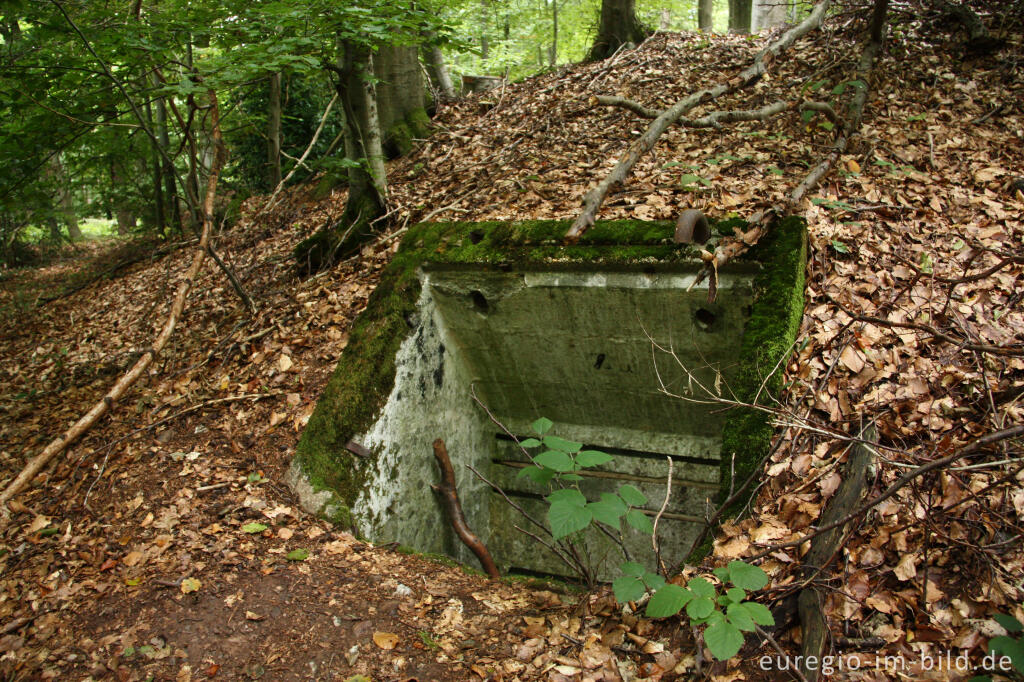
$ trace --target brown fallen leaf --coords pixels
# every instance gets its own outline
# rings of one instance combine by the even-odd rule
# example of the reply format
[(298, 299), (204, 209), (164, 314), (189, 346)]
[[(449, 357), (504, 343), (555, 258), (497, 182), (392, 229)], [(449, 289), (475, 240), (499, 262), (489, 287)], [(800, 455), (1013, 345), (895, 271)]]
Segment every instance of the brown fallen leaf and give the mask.
[(375, 644), (380, 648), (384, 650), (391, 650), (395, 648), (401, 639), (394, 633), (378, 631), (373, 634), (372, 638)]

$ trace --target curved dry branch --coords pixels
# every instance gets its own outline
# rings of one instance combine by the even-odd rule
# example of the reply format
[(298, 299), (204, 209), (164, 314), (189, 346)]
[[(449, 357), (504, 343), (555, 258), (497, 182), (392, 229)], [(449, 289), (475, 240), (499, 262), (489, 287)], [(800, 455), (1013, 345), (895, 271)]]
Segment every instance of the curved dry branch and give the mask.
[(608, 175), (585, 195), (583, 203), (583, 209), (566, 234), (567, 239), (575, 240), (594, 224), (597, 212), (611, 189), (623, 183), (642, 155), (651, 150), (662, 134), (688, 112), (698, 105), (732, 93), (756, 83), (768, 69), (776, 57), (790, 47), (799, 38), (820, 27), (831, 0), (820, 0), (806, 19), (788, 31), (756, 56), (753, 63), (733, 78), (709, 88), (691, 94), (659, 113), (641, 137), (633, 143)]
[(166, 346), (183, 312), (188, 294), (200, 270), (206, 254), (213, 220), (213, 208), (219, 174), (224, 162), (217, 98), (215, 91), (209, 90), (210, 116), (212, 132), (212, 142), (216, 150), (209, 174), (203, 208), (203, 219), (201, 236), (191, 265), (184, 278), (179, 285), (169, 313), (163, 327), (150, 348), (145, 351), (139, 359), (90, 410), (65, 432), (53, 440), (38, 454), (29, 461), (18, 475), (9, 483), (0, 496), (0, 528), (6, 526), (10, 519), (10, 512), (7, 503), (27, 486), (48, 462), (89, 431), (92, 427), (145, 373), (155, 358)]

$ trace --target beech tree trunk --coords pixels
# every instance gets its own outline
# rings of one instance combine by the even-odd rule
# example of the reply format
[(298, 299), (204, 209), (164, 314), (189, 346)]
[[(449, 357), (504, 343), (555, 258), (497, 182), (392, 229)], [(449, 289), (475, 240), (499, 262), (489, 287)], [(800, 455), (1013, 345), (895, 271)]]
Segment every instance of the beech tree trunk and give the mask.
[(757, 32), (767, 29), (782, 26), (787, 22), (787, 0), (755, 0), (752, 17), (752, 31)]
[(436, 32), (430, 31), (424, 33), (424, 37), (427, 42), (424, 49), (425, 56), (434, 84), (444, 101), (454, 101), (456, 97), (455, 89), (442, 52), (439, 46), (433, 43), (436, 38)]
[(701, 31), (710, 32), (713, 28), (713, 0), (698, 0), (698, 26)]
[(385, 152), (389, 158), (395, 158), (411, 151), (415, 140), (426, 137), (429, 131), (429, 118), (426, 113), (426, 89), (419, 60), (417, 47), (413, 45), (387, 45), (381, 47), (373, 56), (373, 73), (377, 80), (376, 89), (376, 102)]
[(600, 22), (598, 34), (588, 56), (589, 61), (599, 61), (612, 55), (623, 45), (628, 43), (639, 44), (646, 38), (649, 33), (648, 29), (637, 19), (635, 9), (635, 0), (602, 0)]
[(752, 8), (752, 0), (729, 0), (729, 29), (730, 33), (734, 33), (745, 34), (750, 33), (751, 28)]
[(368, 49), (343, 41), (341, 65), (337, 70), (339, 74), (338, 91), (346, 121), (343, 127), (343, 133), (346, 158), (354, 162), (348, 166), (349, 194), (344, 212), (337, 223), (328, 225), (297, 245), (293, 251), (297, 267), (302, 274), (319, 271), (352, 254), (375, 234), (375, 221), (385, 214), (386, 190), (386, 176), (379, 115), (373, 84), (374, 69), (372, 56)]
[(267, 183), (270, 188), (276, 188), (281, 180), (281, 139), (282, 105), (281, 99), (282, 77), (281, 72), (273, 72), (269, 78), (269, 91), (267, 133)]

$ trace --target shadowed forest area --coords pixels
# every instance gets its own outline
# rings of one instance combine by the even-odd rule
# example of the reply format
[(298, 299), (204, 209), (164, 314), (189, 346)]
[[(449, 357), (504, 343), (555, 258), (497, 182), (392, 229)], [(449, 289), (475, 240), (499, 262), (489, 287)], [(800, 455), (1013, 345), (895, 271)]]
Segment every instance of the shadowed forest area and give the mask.
[[(1020, 680), (1024, 665), (1024, 8), (1012, 1), (587, 0), (382, 2), (146, 0), (17, 0), (0, 5), (0, 572), (0, 675), (5, 680), (889, 680)], [(622, 282), (684, 281), (688, 329), (722, 331), (728, 303), (746, 295), (726, 351), (697, 365), (652, 334), (635, 376), (655, 366), (647, 393), (727, 425), (713, 444), (712, 479), (698, 481), (690, 465), (712, 461), (664, 438), (640, 453), (609, 436), (606, 454), (558, 420), (538, 387), (528, 427), (503, 423), (476, 363), (481, 354), (525, 377), (527, 359), (593, 334), (586, 315), (536, 316), (535, 344), (509, 360), (496, 345), (464, 349), (443, 339), (437, 372), (408, 362), (423, 352), (438, 271), (464, 276), (471, 265), (501, 277), (552, 282), (588, 266), (601, 276), (577, 279), (599, 300)], [(478, 413), (519, 473), (492, 481), (470, 467), (444, 427), (420, 435), (430, 446), (392, 454), (385, 436), (404, 420), (394, 406), (419, 370), (437, 385), (442, 423), (455, 401)], [(403, 481), (416, 466), (429, 473), (412, 505), (434, 535), (462, 541), (481, 561), (462, 565), (411, 540), (375, 480)], [(486, 552), (498, 534), (478, 524), (479, 498), (517, 515), (525, 555), (547, 556), (559, 570), (514, 570), (530, 561)], [(606, 415), (645, 407), (614, 358), (587, 356), (594, 370), (622, 371), (621, 404), (584, 386), (558, 387), (573, 409)], [(477, 325), (495, 324), (504, 299), (482, 285), (462, 295)], [(635, 455), (652, 460), (639, 474), (621, 475), (609, 462)], [(682, 545), (668, 542), (675, 522), (693, 530)], [(758, 274), (772, 269), (791, 272), (786, 287)], [(636, 433), (668, 431), (636, 422)]]

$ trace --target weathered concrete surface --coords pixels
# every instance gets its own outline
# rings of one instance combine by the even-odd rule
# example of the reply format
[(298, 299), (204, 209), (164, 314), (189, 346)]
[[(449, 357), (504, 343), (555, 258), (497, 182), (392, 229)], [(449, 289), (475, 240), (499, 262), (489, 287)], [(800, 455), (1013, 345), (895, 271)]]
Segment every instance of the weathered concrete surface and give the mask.
[[(452, 457), (467, 518), (503, 567), (558, 574), (567, 570), (556, 558), (537, 551), (534, 541), (513, 528), (524, 520), (464, 466), (469, 463), (537, 517), (544, 519), (544, 488), (517, 474), (525, 460), (470, 398), (470, 385), (502, 423), (518, 435), (529, 434), (529, 424), (541, 416), (554, 420), (557, 434), (610, 452), (616, 459), (585, 478), (579, 487), (592, 501), (628, 482), (646, 493), (652, 515), (665, 497), (668, 455), (675, 459), (674, 492), (660, 526), (666, 553), (684, 552), (699, 530), (700, 511), (717, 492), (723, 415), (719, 405), (695, 405), (663, 393), (660, 381), (674, 393), (726, 386), (739, 349), (745, 316), (752, 297), (750, 271), (723, 276), (717, 301), (708, 305), (706, 287), (687, 292), (695, 267), (652, 272), (575, 269), (507, 273), (488, 269), (425, 269), (415, 328), (399, 350), (395, 385), (380, 417), (360, 440), (378, 455), (352, 511), (361, 528), (372, 540), (401, 542), (425, 551), (442, 552), (472, 563), (472, 558), (452, 534), (429, 486), (437, 476), (430, 448), (434, 438), (444, 437)], [(650, 538), (629, 530), (625, 535), (631, 554), (653, 566)], [(590, 541), (610, 557), (600, 572), (610, 577), (622, 559), (597, 533)]]

